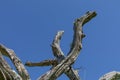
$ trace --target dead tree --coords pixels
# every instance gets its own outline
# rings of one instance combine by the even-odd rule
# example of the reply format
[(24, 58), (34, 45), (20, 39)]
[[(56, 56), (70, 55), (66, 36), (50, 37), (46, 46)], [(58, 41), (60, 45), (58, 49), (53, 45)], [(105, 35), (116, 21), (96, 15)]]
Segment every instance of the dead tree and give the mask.
[[(70, 80), (80, 80), (77, 70), (76, 70), (71, 66), (75, 61), (77, 58), (79, 54), (81, 49), (82, 49), (82, 40), (85, 36), (85, 33), (84, 35), (82, 28), (83, 30), (83, 25), (89, 21), (96, 16), (96, 12), (94, 11), (92, 12), (88, 11), (87, 13), (80, 18), (76, 19), (74, 22), (74, 28), (73, 26), (74, 34), (72, 44), (69, 52), (67, 56), (66, 57), (60, 47), (60, 41), (62, 36), (64, 32), (65, 31), (58, 31), (58, 32), (55, 37), (53, 41), (51, 47), (52, 47), (53, 55), (56, 57), (53, 59), (45, 60), (37, 63), (31, 62), (30, 61), (25, 64), (27, 66), (32, 66), (30, 67), (37, 66), (52, 66), (52, 68), (47, 72), (38, 78), (38, 80), (56, 80), (60, 75), (64, 73), (68, 76)], [(30, 78), (28, 73), (24, 66), (20, 60), (15, 54), (13, 50), (7, 48), (1, 44), (0, 45), (0, 80), (30, 80)], [(19, 72), (15, 72), (15, 70), (12, 70), (8, 63), (4, 60), (3, 55), (4, 55), (10, 58), (14, 65), (15, 65), (16, 69)]]

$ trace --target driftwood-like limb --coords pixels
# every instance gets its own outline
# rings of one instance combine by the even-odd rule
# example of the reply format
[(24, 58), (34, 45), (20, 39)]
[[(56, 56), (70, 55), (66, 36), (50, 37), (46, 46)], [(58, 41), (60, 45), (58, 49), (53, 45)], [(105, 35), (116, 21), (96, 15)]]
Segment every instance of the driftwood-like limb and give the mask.
[[(74, 23), (74, 32), (73, 41), (69, 52), (67, 56), (65, 56), (60, 47), (60, 41), (62, 36), (64, 32), (65, 31), (59, 31), (55, 37), (53, 41), (51, 46), (52, 48), (53, 54), (55, 57), (55, 59), (49, 60), (45, 60), (38, 63), (28, 62), (24, 65), (31, 66), (31, 67), (34, 66), (52, 66), (52, 69), (45, 74), (41, 76), (39, 76), (41, 77), (37, 79), (40, 80), (56, 80), (60, 75), (64, 73), (68, 76), (70, 80), (80, 80), (77, 70), (75, 70), (70, 66), (74, 63), (78, 56), (80, 51), (82, 48), (82, 39), (86, 36), (83, 33), (82, 26), (89, 21), (94, 17), (96, 16), (96, 12), (90, 12), (88, 11), (87, 13), (80, 18), (76, 19)], [(15, 54), (13, 50), (6, 47), (1, 44), (0, 45), (0, 80), (30, 80), (29, 74), (28, 73), (21, 61)], [(5, 60), (4, 61), (3, 55), (9, 57), (13, 63), (16, 68), (16, 70), (19, 72), (17, 73), (13, 70), (11, 68)]]
[(13, 70), (11, 68), (8, 64), (4, 59), (2, 56), (1, 51), (0, 53), (0, 80), (22, 80), (22, 78)]
[(58, 32), (55, 37), (51, 46), (52, 46), (53, 55), (58, 59), (63, 58), (65, 58), (64, 54), (61, 49), (60, 46), (60, 41), (62, 36), (64, 32), (65, 31), (58, 31)]
[[(80, 51), (82, 48), (82, 38), (86, 37), (85, 36), (83, 33), (82, 26), (89, 21), (94, 17), (96, 16), (96, 12), (87, 12), (85, 15), (80, 18), (76, 19), (74, 23), (74, 33), (72, 45), (70, 50), (66, 58), (66, 56), (65, 56), (60, 47), (60, 41), (64, 31), (59, 31), (56, 35), (51, 46), (52, 48), (53, 54), (56, 58), (50, 61), (52, 61), (51, 63), (49, 60), (43, 61), (39, 63), (33, 63), (29, 62), (28, 61), (27, 66), (47, 66), (52, 65), (53, 67), (52, 69), (45, 74), (41, 76), (39, 76), (41, 77), (37, 79), (40, 80), (56, 80), (56, 78), (60, 76), (63, 72), (64, 73), (68, 76), (70, 80), (78, 80), (80, 79), (78, 74), (77, 70), (74, 70), (71, 66), (75, 61), (78, 56)], [(57, 64), (52, 64), (52, 63), (56, 63)]]
[(67, 68), (69, 68), (69, 66), (73, 64), (79, 54), (79, 53), (82, 48), (82, 38), (86, 36), (84, 35), (82, 30), (82, 26), (89, 21), (94, 17), (96, 16), (96, 12), (87, 12), (85, 15), (75, 21), (74, 26), (74, 35), (73, 39), (72, 46), (69, 53), (68, 52), (68, 56), (63, 60), (55, 67), (51, 70), (49, 71), (38, 79), (41, 80), (54, 80), (58, 77), (63, 73), (64, 73)]
[(58, 64), (57, 61), (58, 60), (45, 60), (41, 62), (32, 63), (34, 62), (26, 62), (26, 64), (25, 65), (30, 67), (39, 66), (54, 66)]
[[(54, 67), (60, 63), (63, 59), (65, 59), (64, 53), (62, 51), (60, 47), (60, 40), (62, 36), (64, 31), (58, 31), (58, 32), (55, 37), (53, 41), (51, 47), (52, 47), (53, 55), (57, 58), (54, 60), (47, 60), (40, 62), (36, 63), (30, 62), (26, 62), (26, 64), (25, 65), (30, 67), (39, 66), (51, 66), (51, 64), (53, 68)], [(65, 70), (65, 74), (70, 78), (70, 80), (76, 79), (74, 80), (79, 80), (79, 76), (77, 72), (75, 72), (77, 71), (72, 68), (71, 69), (71, 65), (69, 68)]]
[[(64, 53), (62, 51), (60, 47), (60, 41), (64, 31), (58, 31), (58, 32), (55, 37), (52, 44), (52, 50), (54, 55), (57, 59), (58, 63), (59, 63), (64, 59), (65, 59)], [(72, 68), (71, 67), (70, 65), (69, 68), (65, 70), (65, 74), (69, 77), (70, 80), (76, 79), (74, 80), (79, 80), (79, 76), (76, 72), (75, 74), (76, 71)]]
[(74, 70), (73, 68), (68, 69), (70, 70), (65, 71), (65, 73), (68, 77), (70, 80), (80, 80), (78, 72), (78, 70)]
[[(52, 68), (59, 64), (63, 59), (65, 59), (64, 53), (62, 51), (60, 47), (60, 41), (62, 36), (64, 32), (65, 31), (58, 31), (53, 41), (51, 46), (52, 48), (53, 54), (56, 58), (57, 59), (49, 60), (45, 60), (40, 62), (34, 63), (36, 62), (29, 62), (31, 61), (27, 62), (26, 63), (25, 65), (30, 67), (39, 66), (52, 66)], [(65, 74), (70, 78), (70, 80), (76, 79), (74, 80), (79, 80), (79, 76), (77, 72), (75, 72), (77, 71), (72, 68), (71, 69), (71, 65), (69, 68), (65, 70)]]
[(15, 66), (17, 71), (18, 71), (19, 75), (21, 76), (23, 80), (30, 80), (29, 74), (28, 73), (21, 61), (15, 54), (13, 50), (7, 48), (1, 44), (0, 45), (0, 52), (4, 55), (8, 56), (11, 60)]
[(64, 32), (65, 31), (59, 31), (56, 35), (51, 46), (52, 47), (53, 55), (57, 58), (54, 60), (46, 60), (38, 63), (34, 63), (29, 61), (28, 63), (27, 61), (25, 65), (30, 67), (31, 66), (52, 66), (50, 65), (55, 66), (59, 63), (59, 62), (65, 58), (65, 57), (60, 47), (60, 40)]

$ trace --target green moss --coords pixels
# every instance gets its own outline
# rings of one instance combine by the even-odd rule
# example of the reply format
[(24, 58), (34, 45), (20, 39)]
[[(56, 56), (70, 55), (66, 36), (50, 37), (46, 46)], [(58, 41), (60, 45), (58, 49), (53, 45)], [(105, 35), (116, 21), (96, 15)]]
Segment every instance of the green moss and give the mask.
[(120, 74), (117, 74), (116, 72), (116, 76), (115, 74), (111, 80), (120, 80)]

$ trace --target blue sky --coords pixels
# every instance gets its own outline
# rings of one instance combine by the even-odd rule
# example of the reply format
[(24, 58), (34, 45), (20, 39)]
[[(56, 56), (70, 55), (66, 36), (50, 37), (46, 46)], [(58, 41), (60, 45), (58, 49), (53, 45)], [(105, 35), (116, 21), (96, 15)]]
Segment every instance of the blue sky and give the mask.
[[(73, 31), (73, 20), (81, 16), (86, 12), (90, 10), (95, 11), (99, 14), (92, 20), (85, 25), (84, 26), (84, 32), (86, 36), (83, 40), (83, 48), (80, 54), (80, 55), (73, 66), (75, 69), (80, 68), (80, 69), (79, 73), (82, 79), (83, 80), (98, 80), (100, 76), (101, 76), (106, 73), (115, 70), (120, 71), (120, 65), (119, 61), (120, 51), (120, 35), (119, 37), (120, 31), (120, 21), (119, 23), (120, 15), (120, 8), (119, 10), (120, 5), (120, 1), (118, 0), (94, 0), (96, 1), (90, 0), (1, 0), (0, 3), (0, 42), (8, 47), (13, 49), (16, 53), (16, 54), (23, 62), (24, 63), (29, 60), (30, 61), (38, 62), (43, 60), (48, 59), (54, 58), (52, 54), (51, 48), (50, 45), (57, 31), (62, 30), (66, 31), (65, 32), (62, 38), (61, 43), (62, 50), (64, 51), (65, 55), (68, 53), (70, 45), (72, 41)], [(35, 80), (41, 75), (48, 71), (50, 67), (37, 67), (29, 68), (31, 67), (26, 67), (28, 71), (30, 74), (32, 80)], [(58, 80), (69, 80), (66, 76), (62, 75)]]

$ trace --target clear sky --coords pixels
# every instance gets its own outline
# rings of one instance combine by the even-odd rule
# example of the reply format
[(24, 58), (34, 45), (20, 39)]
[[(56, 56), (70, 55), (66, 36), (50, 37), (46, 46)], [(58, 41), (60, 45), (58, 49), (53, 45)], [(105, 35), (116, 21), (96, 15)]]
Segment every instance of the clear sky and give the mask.
[[(73, 32), (73, 25), (74, 19), (78, 18), (88, 11), (96, 11), (98, 15), (84, 26), (84, 32), (86, 36), (83, 40), (83, 48), (80, 54), (80, 55), (73, 66), (75, 69), (80, 68), (80, 69), (79, 73), (82, 79), (83, 80), (98, 80), (100, 76), (101, 76), (106, 73), (114, 70), (119, 71), (120, 71), (120, 62), (119, 64), (120, 56), (120, 21), (119, 23), (120, 15), (120, 0), (66, 0), (0, 0), (0, 42), (8, 47), (13, 49), (16, 53), (16, 54), (23, 62), (24, 63), (29, 60), (30, 61), (38, 62), (47, 59), (51, 59), (55, 57), (53, 57), (50, 45), (55, 35), (58, 30), (64, 30), (65, 32), (62, 38), (61, 43), (62, 50), (64, 51), (65, 55), (68, 53), (70, 45), (72, 40)], [(41, 75), (48, 71), (50, 67), (37, 67), (29, 68), (31, 67), (26, 67), (30, 75), (32, 80), (35, 80)], [(62, 75), (58, 80), (69, 80), (66, 76)]]

